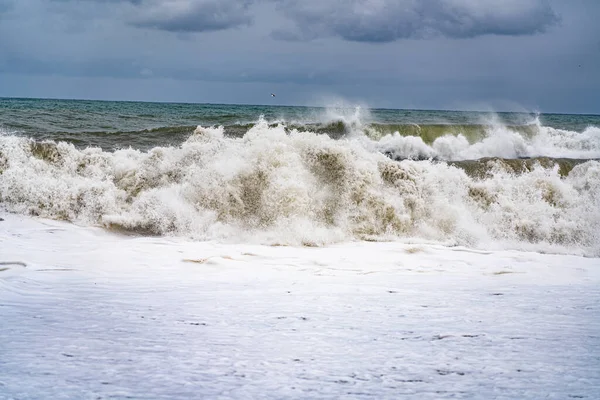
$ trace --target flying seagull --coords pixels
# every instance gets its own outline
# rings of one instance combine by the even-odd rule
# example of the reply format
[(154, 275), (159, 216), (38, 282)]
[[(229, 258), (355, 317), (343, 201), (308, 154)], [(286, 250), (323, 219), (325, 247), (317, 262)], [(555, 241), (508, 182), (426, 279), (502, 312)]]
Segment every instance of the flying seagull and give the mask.
[(273, 97), (277, 96), (273, 93), (271, 93), (271, 96)]

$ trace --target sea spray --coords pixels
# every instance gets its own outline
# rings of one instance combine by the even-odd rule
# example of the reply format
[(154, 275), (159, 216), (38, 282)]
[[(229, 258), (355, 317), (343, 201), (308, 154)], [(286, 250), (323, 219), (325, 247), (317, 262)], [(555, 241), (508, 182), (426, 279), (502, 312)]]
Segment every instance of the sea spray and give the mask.
[[(251, 127), (242, 138), (226, 137), (223, 128), (198, 127), (192, 135), (179, 146), (155, 147), (147, 151), (124, 149), (108, 152), (98, 148), (80, 149), (69, 143), (48, 141), (42, 142), (11, 136), (0, 137), (0, 204), (9, 211), (147, 234), (187, 236), (196, 239), (240, 240), (271, 244), (320, 245), (350, 240), (384, 240), (413, 238), (438, 241), (445, 244), (487, 248), (516, 248), (593, 255), (600, 255), (600, 240), (597, 227), (600, 223), (600, 163), (596, 161), (577, 162), (565, 175), (558, 164), (533, 163), (518, 173), (502, 166), (501, 162), (486, 165), (484, 174), (467, 174), (468, 170), (437, 160), (392, 160), (380, 151), (384, 139), (377, 141), (361, 136), (335, 140), (327, 136), (305, 131), (289, 130), (282, 124), (273, 127), (263, 120)], [(574, 145), (567, 150), (594, 152), (593, 146)]]

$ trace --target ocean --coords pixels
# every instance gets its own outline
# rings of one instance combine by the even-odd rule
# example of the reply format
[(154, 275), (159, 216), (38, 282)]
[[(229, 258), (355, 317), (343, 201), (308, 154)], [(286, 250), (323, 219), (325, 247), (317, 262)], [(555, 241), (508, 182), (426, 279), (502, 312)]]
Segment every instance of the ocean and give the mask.
[(519, 398), (597, 398), (600, 394), (600, 318), (600, 116), (555, 114), (372, 109), (348, 104), (314, 107), (189, 104), (3, 98), (0, 107), (0, 399), (87, 398), (183, 399), (188, 398), (332, 398), (366, 399)]
[(0, 206), (7, 211), (139, 234), (171, 235), (201, 240), (217, 239), (268, 244), (317, 246), (347, 241), (421, 240), (486, 249), (529, 249), (600, 257), (600, 197), (600, 116), (363, 109), (359, 107), (327, 108), (177, 104), (56, 100), (0, 99)]

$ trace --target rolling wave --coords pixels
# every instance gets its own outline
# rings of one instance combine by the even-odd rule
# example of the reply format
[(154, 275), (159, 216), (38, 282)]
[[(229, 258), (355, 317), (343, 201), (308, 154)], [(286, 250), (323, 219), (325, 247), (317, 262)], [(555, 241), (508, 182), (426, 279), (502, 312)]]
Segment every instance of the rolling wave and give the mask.
[[(580, 133), (538, 126), (533, 134), (508, 127), (494, 127), (482, 140), (469, 139), (461, 133), (442, 133), (429, 143), (420, 136), (403, 136), (399, 131), (379, 137), (366, 134), (357, 123), (337, 139), (309, 127), (305, 129), (262, 120), (243, 128), (242, 135), (233, 135), (224, 127), (198, 127), (177, 145), (157, 145), (148, 149), (124, 148), (108, 151), (98, 147), (81, 147), (65, 141), (42, 141), (11, 135), (0, 136), (0, 205), (8, 211), (145, 234), (180, 235), (202, 240), (213, 239), (256, 241), (269, 244), (318, 245), (350, 240), (391, 240), (413, 238), (481, 248), (514, 248), (599, 256), (600, 252), (600, 161), (598, 128), (590, 128)], [(169, 135), (189, 129), (181, 126), (173, 131), (155, 130), (155, 135)]]
[[(394, 159), (437, 159), (448, 160), (475, 159), (483, 157), (526, 158), (546, 156), (589, 159), (600, 158), (600, 127), (590, 126), (580, 132), (543, 126), (538, 120), (524, 125), (480, 124), (426, 124), (364, 123), (359, 119), (334, 119), (321, 122), (269, 121), (262, 118), (255, 122), (231, 124), (211, 127), (221, 129), (224, 136), (234, 138), (242, 137), (255, 127), (281, 128), (287, 133), (304, 132), (327, 136), (334, 139), (365, 139), (365, 145), (383, 153)], [(131, 147), (145, 151), (157, 146), (176, 146), (181, 144), (193, 134), (196, 126), (183, 125), (159, 127), (134, 131), (119, 131), (45, 132), (23, 135), (39, 141), (47, 140), (69, 142), (82, 149), (86, 147), (100, 147), (106, 151)]]

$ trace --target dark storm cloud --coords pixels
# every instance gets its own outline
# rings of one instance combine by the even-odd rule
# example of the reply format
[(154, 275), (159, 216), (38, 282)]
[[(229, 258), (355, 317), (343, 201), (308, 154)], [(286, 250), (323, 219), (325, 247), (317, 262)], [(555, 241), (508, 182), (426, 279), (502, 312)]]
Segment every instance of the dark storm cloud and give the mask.
[(496, 107), (514, 109), (521, 106), (543, 111), (599, 112), (600, 68), (600, 26), (596, 21), (600, 11), (599, 0), (399, 0), (246, 0), (242, 3), (228, 0), (0, 0), (0, 96), (80, 97), (114, 99), (211, 101), (262, 103), (265, 93), (277, 92), (276, 101), (288, 104), (311, 104), (329, 95), (362, 101), (371, 106), (414, 108), (469, 108)]
[[(254, 0), (98, 0), (53, 0), (49, 2), (61, 6), (52, 10), (68, 16), (86, 20), (95, 18), (99, 12), (112, 14), (114, 20), (126, 25), (141, 28), (148, 28), (160, 31), (179, 32), (204, 32), (224, 30), (236, 27), (249, 25), (253, 20), (247, 10)], [(85, 7), (91, 5), (97, 8)]]
[(272, 37), (285, 40), (307, 40), (327, 36), (337, 36), (347, 41), (366, 42), (389, 42), (401, 39), (418, 39), (442, 36), (453, 38), (470, 38), (485, 35), (529, 35), (543, 32), (558, 21), (557, 15), (545, 0), (418, 0), (277, 0), (278, 9), (296, 24), (297, 31), (275, 31)]
[[(355, 42), (389, 42), (401, 39), (419, 39), (440, 36), (455, 38), (470, 38), (485, 35), (528, 35), (543, 32), (558, 21), (557, 15), (546, 0), (332, 0), (51, 0), (48, 4), (55, 4), (61, 8), (46, 8), (50, 11), (83, 20), (111, 14), (116, 22), (137, 27), (173, 32), (210, 32), (251, 25), (254, 19), (261, 16), (259, 8), (267, 4), (276, 4), (276, 13), (272, 16), (280, 22), (284, 17), (293, 22), (292, 29), (277, 29), (277, 22), (273, 27), (272, 38), (292, 41), (299, 41), (332, 36)], [(22, 3), (32, 10), (44, 10), (44, 1), (26, 0)], [(11, 9), (16, 2), (12, 0), (0, 0), (0, 13)], [(86, 7), (94, 4), (98, 6)]]
[(223, 30), (236, 27), (249, 25), (253, 20), (247, 11), (251, 2), (244, 0), (144, 0), (138, 8), (138, 14), (131, 23), (135, 26), (175, 32), (198, 32)]

